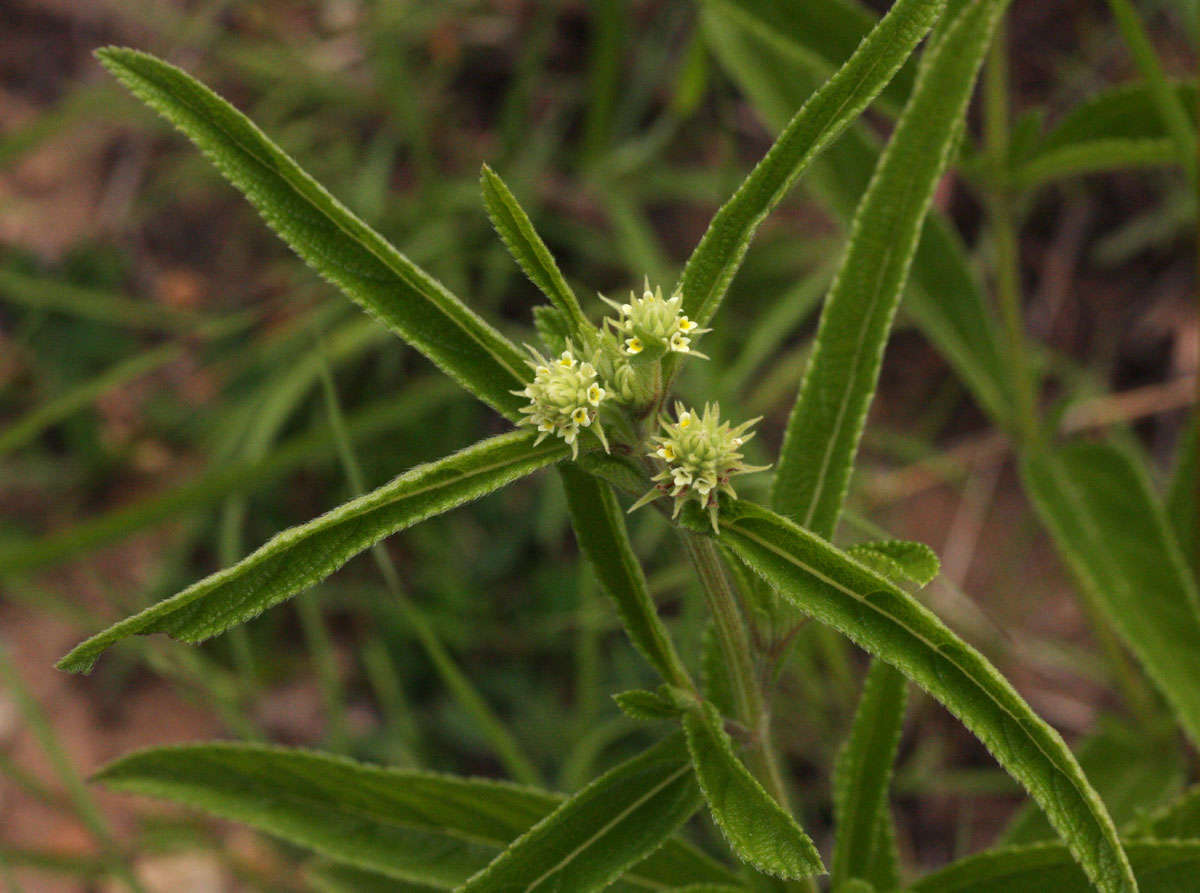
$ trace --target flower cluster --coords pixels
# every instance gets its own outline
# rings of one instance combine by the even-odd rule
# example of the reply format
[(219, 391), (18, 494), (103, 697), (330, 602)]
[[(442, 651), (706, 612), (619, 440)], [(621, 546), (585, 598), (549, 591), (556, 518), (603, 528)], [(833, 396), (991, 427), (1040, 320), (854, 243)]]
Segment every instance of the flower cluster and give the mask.
[(603, 300), (618, 311), (618, 319), (607, 318), (606, 322), (614, 328), (623, 339), (623, 350), (626, 355), (646, 360), (658, 359), (669, 352), (684, 353), (704, 357), (691, 348), (691, 341), (698, 335), (711, 330), (699, 328), (698, 324), (682, 313), (682, 295), (677, 293), (667, 300), (663, 300), (661, 288), (651, 292), (647, 281), (641, 298), (631, 292), (630, 303), (619, 304), (601, 296)]
[(531, 404), (520, 409), (525, 415), (518, 424), (535, 425), (541, 433), (536, 442), (540, 443), (546, 436), (553, 433), (571, 446), (573, 459), (578, 456), (578, 436), (581, 429), (591, 427), (607, 451), (608, 443), (601, 424), (597, 421), (598, 409), (608, 393), (597, 380), (597, 372), (591, 363), (577, 360), (568, 341), (567, 348), (557, 359), (548, 360), (533, 348), (526, 345), (533, 358), (529, 363), (535, 374), (534, 380), (523, 389), (512, 393), (529, 398)]
[(754, 435), (747, 430), (760, 419), (753, 419), (733, 428), (721, 419), (718, 404), (706, 404), (703, 413), (699, 415), (676, 402), (676, 418), (674, 423), (665, 415), (660, 418), (661, 433), (653, 438), (655, 448), (649, 455), (666, 462), (666, 468), (651, 479), (659, 483), (632, 507), (631, 511), (663, 495), (670, 495), (674, 500), (673, 517), (677, 516), (683, 504), (692, 498), (708, 512), (713, 528), (717, 530), (718, 495), (721, 491), (736, 499), (736, 493), (730, 483), (730, 477), (764, 469), (768, 466), (749, 466), (742, 461), (741, 446)]

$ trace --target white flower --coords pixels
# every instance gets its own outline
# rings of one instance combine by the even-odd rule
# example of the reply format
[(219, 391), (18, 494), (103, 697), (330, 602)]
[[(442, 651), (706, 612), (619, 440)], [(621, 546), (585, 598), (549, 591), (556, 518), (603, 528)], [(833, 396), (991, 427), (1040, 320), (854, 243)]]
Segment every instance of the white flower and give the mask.
[(533, 359), (527, 363), (534, 371), (534, 380), (524, 388), (511, 393), (528, 398), (531, 403), (520, 410), (524, 415), (519, 424), (535, 425), (539, 433), (536, 443), (540, 443), (547, 435), (554, 434), (571, 446), (573, 459), (578, 457), (578, 435), (581, 428), (593, 430), (607, 452), (608, 445), (604, 430), (598, 419), (599, 409), (608, 392), (597, 381), (598, 373), (591, 363), (578, 361), (569, 345), (553, 363), (549, 361), (533, 348), (527, 346)]

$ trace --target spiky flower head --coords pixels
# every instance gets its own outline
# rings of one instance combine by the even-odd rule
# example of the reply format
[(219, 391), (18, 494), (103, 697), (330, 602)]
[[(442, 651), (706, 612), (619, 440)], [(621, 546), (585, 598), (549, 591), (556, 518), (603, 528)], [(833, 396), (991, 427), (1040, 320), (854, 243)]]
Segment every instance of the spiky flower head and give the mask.
[(534, 380), (523, 389), (512, 393), (529, 398), (531, 404), (519, 410), (526, 415), (517, 423), (536, 426), (540, 433), (535, 443), (539, 443), (552, 433), (571, 446), (573, 459), (578, 457), (578, 436), (582, 428), (592, 428), (607, 452), (608, 444), (604, 431), (598, 420), (598, 410), (607, 395), (606, 389), (599, 383), (596, 369), (589, 362), (581, 362), (575, 357), (570, 341), (558, 358), (548, 360), (532, 347), (526, 345), (533, 359), (527, 362), (534, 370)]
[(605, 322), (614, 330), (621, 341), (624, 354), (642, 361), (656, 360), (670, 352), (696, 355), (707, 358), (690, 347), (693, 339), (710, 329), (702, 328), (682, 313), (683, 294), (677, 293), (664, 301), (660, 287), (651, 292), (647, 279), (641, 298), (631, 291), (629, 303), (619, 304), (601, 296), (604, 301), (618, 311), (617, 319), (609, 317)]
[(637, 502), (629, 511), (667, 494), (674, 499), (673, 517), (677, 516), (684, 503), (693, 499), (708, 512), (714, 531), (717, 530), (718, 495), (721, 491), (736, 499), (730, 479), (737, 475), (763, 470), (769, 466), (751, 466), (744, 463), (740, 449), (754, 434), (748, 430), (760, 419), (756, 418), (734, 427), (720, 420), (719, 404), (706, 404), (702, 414), (686, 409), (682, 403), (676, 401), (674, 422), (665, 414), (660, 417), (660, 433), (652, 438), (654, 449), (648, 454), (666, 463), (665, 469), (651, 479), (658, 484)]

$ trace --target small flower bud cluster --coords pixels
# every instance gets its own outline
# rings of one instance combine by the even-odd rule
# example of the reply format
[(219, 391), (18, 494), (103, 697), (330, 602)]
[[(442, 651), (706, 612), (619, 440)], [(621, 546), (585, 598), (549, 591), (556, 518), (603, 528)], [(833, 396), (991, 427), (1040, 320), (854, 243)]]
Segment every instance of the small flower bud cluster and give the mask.
[(577, 360), (568, 341), (567, 348), (557, 359), (548, 360), (533, 348), (526, 345), (533, 358), (528, 364), (534, 369), (535, 379), (523, 389), (512, 393), (529, 398), (531, 405), (521, 408), (521, 412), (527, 414), (518, 423), (536, 426), (540, 433), (536, 443), (540, 443), (549, 433), (559, 437), (572, 447), (572, 458), (578, 457), (578, 436), (581, 429), (591, 427), (607, 451), (608, 445), (603, 428), (597, 420), (599, 407), (607, 395), (606, 389), (599, 384), (596, 370), (591, 363)]
[(651, 479), (658, 484), (632, 507), (631, 511), (663, 495), (670, 495), (674, 500), (673, 518), (677, 516), (683, 504), (692, 498), (707, 511), (715, 532), (717, 528), (718, 494), (723, 492), (736, 499), (736, 494), (729, 480), (734, 476), (763, 469), (767, 466), (749, 466), (742, 461), (741, 446), (754, 435), (747, 430), (759, 420), (753, 419), (733, 428), (726, 422), (721, 422), (718, 404), (706, 404), (703, 413), (698, 415), (677, 402), (674, 423), (665, 415), (660, 419), (661, 433), (653, 438), (654, 449), (649, 455), (666, 462), (666, 469)]
[(618, 311), (618, 319), (605, 319), (623, 340), (622, 350), (628, 356), (651, 360), (657, 359), (669, 352), (691, 354), (704, 357), (691, 348), (691, 341), (698, 335), (711, 330), (701, 328), (682, 313), (682, 295), (677, 293), (667, 300), (662, 299), (661, 286), (651, 293), (647, 280), (642, 298), (631, 293), (629, 304), (619, 304), (601, 296), (603, 300)]

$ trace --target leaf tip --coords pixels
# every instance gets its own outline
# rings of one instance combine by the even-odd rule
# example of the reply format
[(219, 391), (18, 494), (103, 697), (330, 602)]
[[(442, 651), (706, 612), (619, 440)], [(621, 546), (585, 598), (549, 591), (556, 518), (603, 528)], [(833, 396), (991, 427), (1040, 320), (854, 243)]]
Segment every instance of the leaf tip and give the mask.
[(58, 670), (70, 673), (87, 675), (91, 672), (97, 661), (99, 653), (88, 646), (88, 642), (84, 641), (74, 648), (56, 662), (55, 666)]

